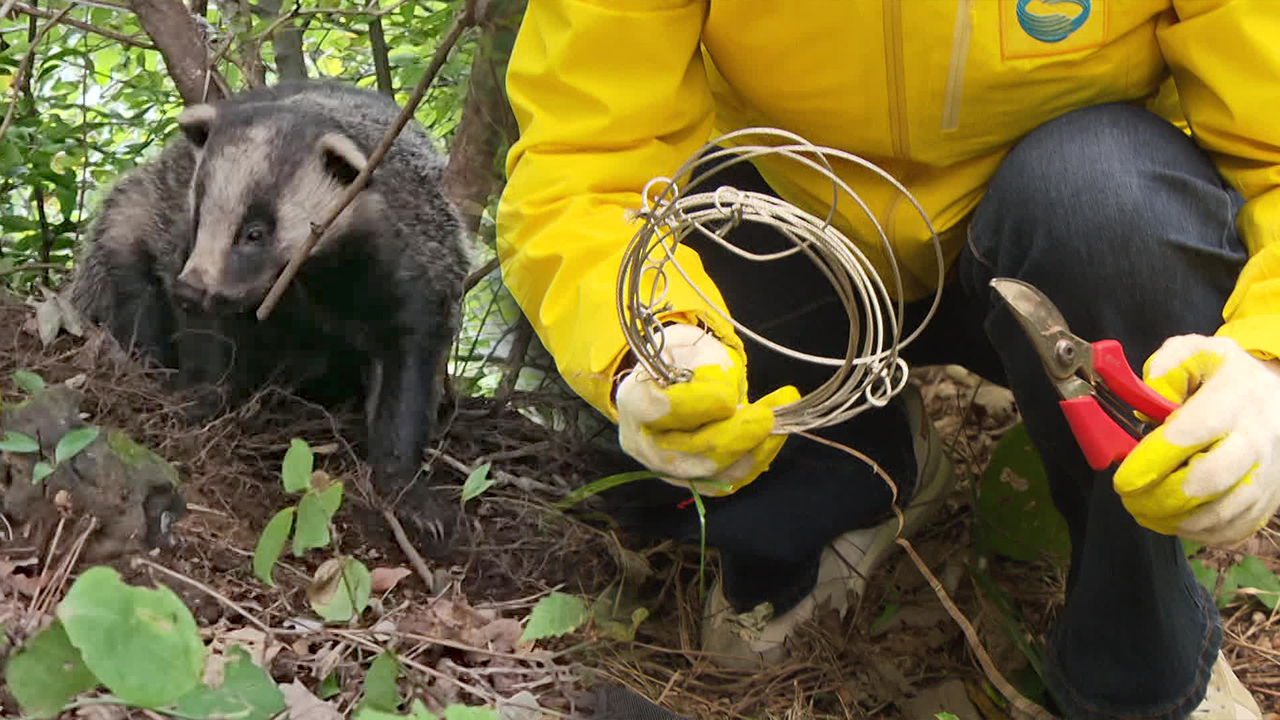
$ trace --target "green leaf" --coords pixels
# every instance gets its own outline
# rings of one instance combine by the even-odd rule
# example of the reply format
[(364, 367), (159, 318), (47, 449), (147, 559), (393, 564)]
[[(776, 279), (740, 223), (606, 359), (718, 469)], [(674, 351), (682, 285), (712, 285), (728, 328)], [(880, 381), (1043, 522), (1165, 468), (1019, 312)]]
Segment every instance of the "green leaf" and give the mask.
[(225, 667), (223, 683), (217, 688), (202, 685), (198, 686), (178, 700), (176, 709), (178, 716), (212, 718), (234, 718), (238, 720), (267, 720), (286, 709), (285, 698), (278, 686), (264, 670), (253, 663), (246, 649), (232, 645), (227, 653), (231, 660)]
[(343, 556), (328, 560), (319, 567), (308, 590), (308, 600), (314, 610), (327, 622), (348, 622), (358, 617), (368, 606), (371, 589), (371, 576), (366, 566), (354, 558)]
[(1215, 569), (1207, 567), (1202, 560), (1197, 558), (1189, 560), (1189, 565), (1197, 581), (1207, 590), (1211, 593), (1215, 591), (1218, 577), (1218, 573)]
[(334, 482), (318, 493), (318, 499), (320, 506), (330, 520), (335, 515), (341, 504), (344, 487), (341, 482)]
[(306, 491), (310, 486), (314, 458), (308, 444), (303, 440), (294, 437), (291, 442), (282, 464), (282, 477), (284, 488), (288, 493), (300, 493)]
[(1048, 559), (1063, 567), (1070, 561), (1070, 540), (1066, 523), (1053, 504), (1044, 467), (1023, 424), (1019, 423), (1007, 432), (997, 445), (981, 481), (976, 511), (980, 548), (1020, 561), (1029, 562), (1041, 559)]
[(559, 510), (565, 510), (577, 504), (588, 497), (620, 485), (639, 480), (659, 477), (659, 475), (650, 471), (643, 470), (621, 473), (598, 479), (569, 493), (553, 506)]
[(935, 715), (935, 720), (960, 720), (957, 716), (949, 712), (940, 712)]
[(587, 609), (583, 600), (575, 596), (559, 592), (554, 592), (539, 601), (532, 610), (527, 620), (527, 623), (519, 642), (562, 636), (579, 628), (587, 618)]
[(37, 461), (33, 467), (32, 474), (32, 484), (37, 484), (49, 476), (54, 471), (54, 467), (45, 461)]
[(1227, 570), (1227, 581), (1235, 584), (1236, 588), (1252, 588), (1260, 592), (1253, 596), (1269, 609), (1274, 610), (1280, 602), (1280, 579), (1259, 558), (1252, 556), (1246, 556), (1236, 565)]
[(492, 464), (487, 462), (477, 467), (470, 472), (463, 485), (460, 502), (464, 504), (470, 500), (479, 496), (495, 483), (488, 475)]
[(901, 602), (886, 602), (881, 612), (873, 621), (870, 627), (870, 632), (874, 633), (880, 628), (893, 619), (902, 608)]
[(21, 390), (30, 395), (34, 395), (42, 392), (45, 388), (45, 382), (41, 376), (29, 370), (21, 369), (16, 371), (13, 375), (14, 382)]
[(86, 665), (112, 693), (126, 703), (151, 708), (163, 706), (184, 695), (197, 685), (202, 673), (206, 651), (191, 613), (175, 593), (163, 585), (153, 589), (127, 585), (113, 568), (96, 566), (85, 571), (73, 584), (57, 609), (57, 616), (64, 625), (72, 645), (79, 649)]
[(592, 604), (589, 613), (593, 626), (600, 635), (624, 642), (632, 642), (640, 625), (649, 617), (649, 611), (633, 597), (624, 592), (621, 583), (608, 587)]
[(362, 704), (376, 710), (393, 713), (397, 711), (401, 702), (397, 684), (399, 672), (399, 664), (395, 654), (389, 651), (384, 651), (375, 658), (366, 674)]
[(253, 558), (254, 575), (269, 586), (276, 586), (271, 572), (283, 551), (293, 525), (295, 509), (291, 506), (276, 513), (264, 529), (258, 541)]
[(23, 155), (14, 142), (4, 141), (0, 143), (0, 165), (5, 167), (18, 165), (23, 162)]
[(297, 519), (292, 551), (295, 556), (301, 556), (308, 550), (327, 546), (330, 541), (329, 525), (330, 517), (318, 494), (309, 491), (301, 499), (297, 507)]
[(100, 428), (93, 426), (71, 430), (61, 438), (55, 448), (55, 464), (60, 464), (74, 456), (97, 439), (100, 433)]
[(326, 700), (335, 696), (342, 692), (342, 685), (337, 672), (335, 671), (326, 676), (323, 680), (317, 693), (317, 697), (322, 700)]
[(2, 440), (0, 440), (0, 451), (19, 453), (27, 453), (38, 452), (40, 448), (36, 440), (25, 434), (14, 431), (6, 431)]
[(78, 651), (71, 644), (62, 623), (56, 620), (29, 640), (19, 653), (10, 660), (5, 669), (4, 677), (10, 692), (27, 714), (47, 717), (53, 716), (68, 702), (78, 694), (97, 686), (98, 680), (85, 665)]

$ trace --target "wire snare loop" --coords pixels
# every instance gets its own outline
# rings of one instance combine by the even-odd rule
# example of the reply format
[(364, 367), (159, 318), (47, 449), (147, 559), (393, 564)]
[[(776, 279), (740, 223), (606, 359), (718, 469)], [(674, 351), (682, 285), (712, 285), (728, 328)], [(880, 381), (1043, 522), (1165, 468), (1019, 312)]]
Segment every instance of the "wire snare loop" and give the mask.
[[(945, 270), (940, 240), (926, 212), (905, 187), (878, 166), (847, 152), (813, 144), (792, 133), (772, 128), (750, 128), (721, 135), (687, 160), (671, 178), (656, 177), (646, 184), (638, 216), (642, 225), (625, 250), (618, 276), (616, 304), (625, 340), (641, 365), (663, 385), (689, 380), (691, 369), (673, 367), (662, 358), (663, 336), (658, 316), (668, 310), (669, 268), (674, 268), (706, 303), (745, 336), (777, 352), (802, 360), (835, 368), (830, 378), (813, 392), (775, 410), (775, 433), (791, 433), (838, 424), (872, 407), (883, 406), (906, 385), (908, 368), (898, 351), (913, 342), (932, 318), (940, 302)], [(743, 326), (714, 305), (704, 291), (696, 286), (675, 259), (676, 247), (694, 232), (740, 257), (755, 262), (766, 262), (803, 253), (821, 270), (846, 309), (850, 338), (844, 358), (832, 358), (804, 353), (778, 344)], [(928, 227), (939, 271), (933, 303), (918, 328), (902, 339), (903, 287), (894, 249), (879, 222), (860, 197), (833, 171), (831, 158), (850, 162), (874, 172), (906, 197)], [(773, 196), (721, 185), (711, 192), (686, 193), (726, 167), (766, 155), (780, 155), (820, 173), (832, 181), (832, 198), (826, 218), (819, 218)], [(874, 227), (891, 271), (894, 293), (890, 292), (864, 252), (837, 229), (833, 222), (841, 192), (853, 200)], [(774, 253), (752, 253), (731, 243), (725, 235), (745, 221), (770, 225), (795, 246)], [(779, 144), (728, 144), (747, 135), (772, 136)], [(697, 165), (704, 166), (699, 175), (692, 176)]]

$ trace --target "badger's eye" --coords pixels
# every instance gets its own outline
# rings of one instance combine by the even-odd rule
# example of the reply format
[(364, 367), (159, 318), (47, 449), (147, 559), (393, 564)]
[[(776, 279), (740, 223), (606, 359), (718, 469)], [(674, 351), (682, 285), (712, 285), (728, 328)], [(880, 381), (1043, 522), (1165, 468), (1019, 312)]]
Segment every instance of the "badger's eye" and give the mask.
[(241, 233), (240, 242), (251, 244), (259, 244), (265, 241), (267, 236), (267, 229), (260, 223), (251, 223), (244, 227)]

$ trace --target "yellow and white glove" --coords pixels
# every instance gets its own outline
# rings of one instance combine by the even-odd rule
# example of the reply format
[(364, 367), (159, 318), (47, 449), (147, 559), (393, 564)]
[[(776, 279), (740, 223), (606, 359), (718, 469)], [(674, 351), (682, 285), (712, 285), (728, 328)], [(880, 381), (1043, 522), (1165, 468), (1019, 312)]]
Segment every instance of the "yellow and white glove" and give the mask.
[(620, 382), (616, 395), (620, 444), (627, 453), (668, 482), (687, 487), (692, 480), (712, 480), (691, 484), (701, 495), (725, 496), (750, 483), (768, 467), (783, 446), (785, 435), (774, 435), (773, 408), (799, 400), (798, 390), (791, 386), (781, 388), (753, 403), (748, 403), (745, 358), (700, 328), (681, 323), (665, 327), (664, 360), (677, 367), (693, 371), (691, 380), (663, 387), (640, 365)]
[(1246, 539), (1268, 522), (1280, 504), (1280, 361), (1256, 359), (1231, 338), (1186, 335), (1170, 338), (1144, 365), (1145, 382), (1166, 398), (1181, 405), (1162, 425), (1140, 441), (1114, 474), (1114, 488), (1139, 524), (1157, 532), (1211, 544), (1232, 545)]

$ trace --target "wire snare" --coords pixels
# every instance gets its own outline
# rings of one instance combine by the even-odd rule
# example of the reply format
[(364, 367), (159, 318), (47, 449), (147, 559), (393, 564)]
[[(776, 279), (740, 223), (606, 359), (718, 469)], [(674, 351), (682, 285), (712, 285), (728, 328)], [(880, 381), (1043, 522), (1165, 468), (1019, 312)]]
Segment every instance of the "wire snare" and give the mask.
[[(926, 212), (906, 188), (878, 166), (845, 151), (814, 145), (796, 134), (772, 128), (748, 128), (717, 137), (683, 163), (671, 178), (655, 177), (644, 186), (641, 208), (636, 214), (642, 225), (624, 251), (617, 282), (617, 312), (626, 342), (643, 368), (662, 385), (687, 381), (691, 370), (672, 366), (662, 356), (664, 341), (658, 316), (670, 308), (666, 298), (669, 286), (668, 267), (673, 268), (715, 312), (733, 325), (739, 333), (775, 351), (800, 360), (836, 368), (824, 384), (792, 403), (775, 409), (775, 433), (791, 433), (838, 424), (872, 407), (884, 406), (907, 382), (908, 367), (898, 351), (916, 339), (932, 318), (940, 302), (945, 270), (941, 243)], [(694, 232), (748, 261), (767, 262), (802, 253), (819, 268), (844, 306), (849, 324), (849, 340), (845, 357), (837, 358), (808, 354), (778, 344), (744, 326), (714, 305), (703, 290), (697, 287), (675, 259), (676, 247)], [(881, 225), (862, 199), (836, 174), (830, 162), (833, 157), (869, 169), (904, 195), (920, 215), (930, 232), (938, 269), (934, 301), (920, 325), (906, 338), (902, 338), (903, 286), (895, 253)], [(765, 155), (780, 155), (820, 173), (832, 181), (832, 198), (826, 218), (818, 217), (772, 195), (721, 186), (712, 191), (688, 194), (687, 188), (700, 186), (709, 178), (728, 167)], [(853, 200), (875, 229), (892, 275), (892, 295), (864, 252), (832, 223), (841, 192)], [(746, 221), (771, 225), (794, 246), (774, 253), (752, 253), (731, 243), (725, 235)], [(773, 138), (778, 144), (729, 144), (751, 134)], [(693, 177), (695, 166), (703, 168)]]

